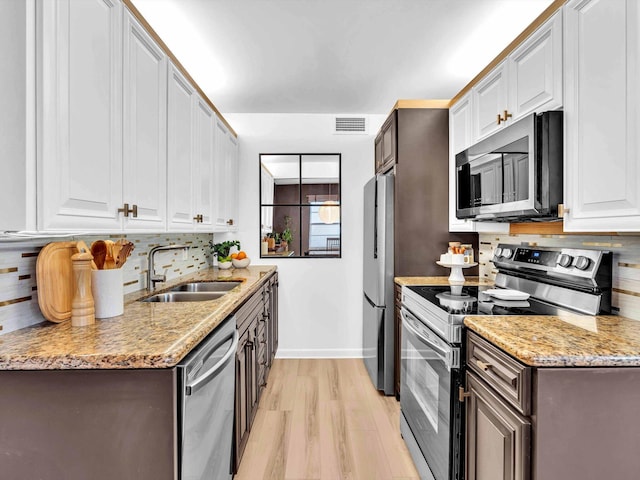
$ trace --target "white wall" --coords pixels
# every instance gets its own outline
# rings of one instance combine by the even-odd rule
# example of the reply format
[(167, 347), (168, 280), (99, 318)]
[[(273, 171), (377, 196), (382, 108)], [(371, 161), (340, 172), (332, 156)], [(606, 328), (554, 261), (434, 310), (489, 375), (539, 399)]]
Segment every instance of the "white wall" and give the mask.
[[(254, 264), (277, 264), (280, 279), (279, 302), (280, 326), (279, 357), (362, 357), (362, 246), (363, 186), (374, 173), (374, 137), (386, 117), (379, 115), (369, 116), (369, 135), (333, 135), (332, 130), (335, 120), (333, 115), (272, 114), (224, 114), (238, 134), (240, 153), (240, 225), (237, 237)], [(259, 153), (342, 153), (342, 259), (260, 259), (259, 202)]]

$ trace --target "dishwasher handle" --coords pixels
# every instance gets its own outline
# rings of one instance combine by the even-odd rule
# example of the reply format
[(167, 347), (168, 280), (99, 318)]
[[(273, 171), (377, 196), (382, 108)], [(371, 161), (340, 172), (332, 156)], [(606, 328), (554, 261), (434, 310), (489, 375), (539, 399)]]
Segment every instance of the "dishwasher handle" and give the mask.
[(232, 342), (228, 350), (222, 358), (217, 363), (191, 383), (185, 387), (185, 394), (188, 396), (195, 393), (206, 385), (210, 380), (214, 378), (217, 374), (229, 361), (232, 356), (235, 355), (239, 339), (239, 335), (237, 329), (234, 329), (232, 336)]

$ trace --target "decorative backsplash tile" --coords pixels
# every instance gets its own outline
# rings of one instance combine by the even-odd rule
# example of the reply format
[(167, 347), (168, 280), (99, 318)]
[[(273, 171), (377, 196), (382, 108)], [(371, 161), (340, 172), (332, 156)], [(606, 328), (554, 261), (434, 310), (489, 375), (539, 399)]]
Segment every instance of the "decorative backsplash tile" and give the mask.
[(556, 246), (582, 248), (611, 251), (613, 255), (613, 279), (612, 306), (617, 314), (640, 321), (640, 236), (632, 235), (601, 236), (577, 235), (544, 235), (522, 234), (513, 235), (505, 234), (480, 234), (479, 243), (479, 250), (480, 276), (494, 280), (497, 272), (491, 260), (493, 256), (493, 251), (499, 243), (506, 243), (536, 246)]
[(168, 280), (212, 266), (212, 257), (208, 246), (212, 234), (164, 234), (82, 236), (67, 238), (30, 239), (22, 241), (0, 242), (0, 324), (2, 328), (0, 335), (43, 321), (38, 304), (36, 277), (36, 263), (38, 254), (42, 247), (53, 241), (63, 241), (84, 240), (88, 246), (96, 239), (113, 239), (126, 238), (134, 243), (135, 249), (123, 267), (124, 294), (146, 288), (148, 253), (151, 248), (158, 245), (187, 244), (191, 246), (184, 260), (182, 250), (161, 251), (155, 254), (156, 273), (161, 274), (164, 269)]

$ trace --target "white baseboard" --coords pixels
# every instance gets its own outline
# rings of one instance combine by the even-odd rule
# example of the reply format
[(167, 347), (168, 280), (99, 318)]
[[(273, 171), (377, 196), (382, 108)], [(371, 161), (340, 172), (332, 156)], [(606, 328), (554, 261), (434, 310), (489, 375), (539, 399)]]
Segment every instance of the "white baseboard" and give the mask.
[(361, 349), (285, 349), (279, 348), (276, 354), (276, 358), (345, 358), (363, 358), (362, 351)]

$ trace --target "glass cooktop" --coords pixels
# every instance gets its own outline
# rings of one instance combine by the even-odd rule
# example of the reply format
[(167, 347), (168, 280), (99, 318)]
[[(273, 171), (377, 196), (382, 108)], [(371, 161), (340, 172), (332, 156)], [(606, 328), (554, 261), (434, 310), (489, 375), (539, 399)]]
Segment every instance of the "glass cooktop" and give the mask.
[(526, 300), (500, 300), (482, 292), (496, 287), (490, 286), (407, 286), (410, 290), (416, 293), (425, 300), (450, 314), (459, 315), (556, 315), (561, 311), (566, 311), (556, 306), (539, 301), (530, 297)]

